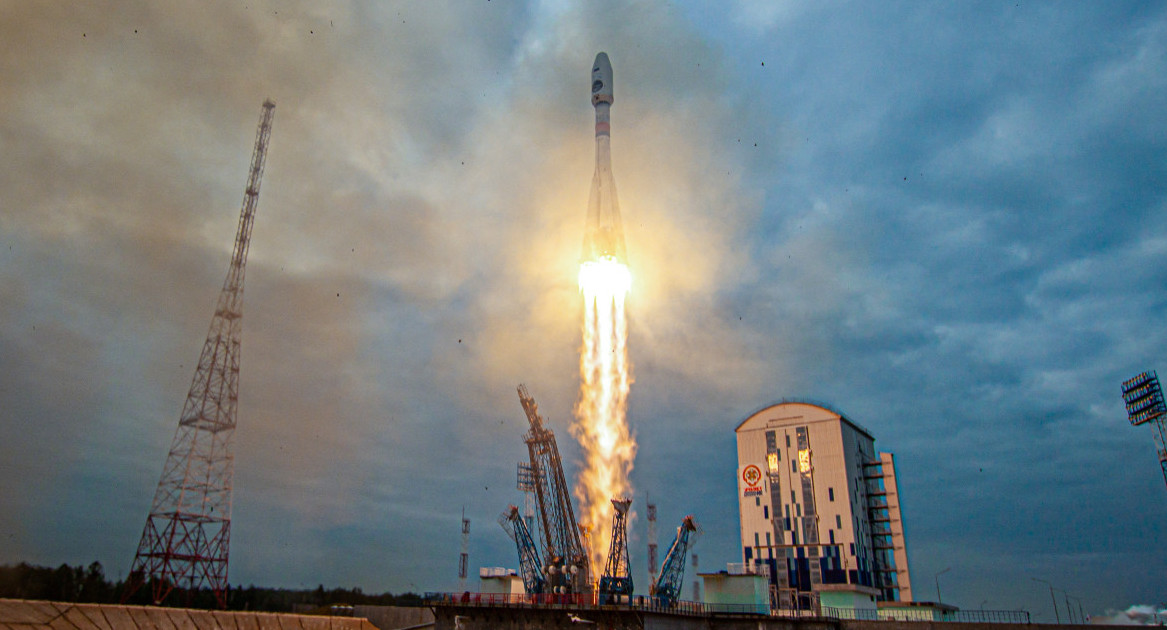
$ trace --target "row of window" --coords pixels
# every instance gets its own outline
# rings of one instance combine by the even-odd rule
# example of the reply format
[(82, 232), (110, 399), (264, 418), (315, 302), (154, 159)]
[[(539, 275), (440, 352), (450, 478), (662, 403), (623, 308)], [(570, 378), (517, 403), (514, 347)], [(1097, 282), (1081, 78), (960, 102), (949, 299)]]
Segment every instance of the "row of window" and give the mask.
[[(798, 540), (797, 531), (791, 531), (789, 519), (786, 519), (786, 529), (792, 532), (793, 544), (798, 545)], [(828, 540), (831, 545), (836, 544), (835, 529), (828, 529)], [(768, 548), (773, 545), (772, 537), (770, 532), (765, 532), (765, 544)], [(760, 537), (760, 533), (754, 532), (754, 547), (761, 546)], [(855, 556), (855, 544), (850, 542), (850, 552), (851, 556)], [(784, 540), (779, 544), (785, 544)]]

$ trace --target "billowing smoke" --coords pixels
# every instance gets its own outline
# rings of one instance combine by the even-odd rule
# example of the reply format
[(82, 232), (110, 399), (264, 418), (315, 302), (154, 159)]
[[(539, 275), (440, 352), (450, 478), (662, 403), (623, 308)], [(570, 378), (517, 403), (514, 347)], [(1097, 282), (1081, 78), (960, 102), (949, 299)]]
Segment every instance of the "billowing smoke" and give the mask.
[(1143, 604), (1129, 606), (1125, 611), (1116, 611), (1108, 610), (1106, 615), (1090, 617), (1090, 623), (1102, 625), (1164, 625), (1167, 621), (1167, 608), (1160, 606), (1155, 606)]

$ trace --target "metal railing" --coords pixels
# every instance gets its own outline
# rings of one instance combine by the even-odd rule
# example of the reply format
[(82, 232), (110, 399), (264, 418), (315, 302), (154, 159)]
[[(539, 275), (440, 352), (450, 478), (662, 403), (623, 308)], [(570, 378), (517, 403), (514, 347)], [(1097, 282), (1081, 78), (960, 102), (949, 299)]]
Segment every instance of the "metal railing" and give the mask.
[(769, 605), (764, 604), (717, 604), (680, 600), (670, 605), (664, 605), (651, 597), (637, 596), (625, 601), (603, 601), (595, 594), (543, 594), (531, 595), (523, 594), (471, 593), (425, 593), (424, 604), (430, 605), (465, 607), (520, 608), (548, 608), (614, 610), (628, 610), (696, 616), (706, 616), (713, 614), (770, 615)]
[(845, 620), (884, 620), (983, 623), (997, 623), (1030, 624), (1030, 616), (1027, 611), (1019, 610), (1014, 611), (998, 610), (943, 610), (923, 608), (917, 609), (863, 609), (822, 607), (822, 617)]
[(768, 604), (718, 604), (682, 600), (666, 606), (650, 597), (636, 596), (624, 601), (603, 601), (595, 594), (539, 594), (535, 595), (492, 593), (431, 593), (424, 594), (423, 604), (431, 606), (564, 609), (583, 610), (625, 610), (693, 616), (732, 615), (766, 616), (793, 619), (824, 619), (888, 621), (911, 621), (1030, 624), (1030, 616), (1027, 611), (981, 610), (945, 610), (920, 607), (912, 609), (864, 609), (824, 607), (809, 607), (805, 609), (771, 609)]

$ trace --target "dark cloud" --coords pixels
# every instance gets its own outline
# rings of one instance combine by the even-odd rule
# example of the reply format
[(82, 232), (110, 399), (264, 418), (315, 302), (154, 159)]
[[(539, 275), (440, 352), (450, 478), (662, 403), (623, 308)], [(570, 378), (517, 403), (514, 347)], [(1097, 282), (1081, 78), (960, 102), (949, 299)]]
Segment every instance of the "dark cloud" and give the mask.
[[(278, 107), (248, 269), (231, 581), (284, 585), (359, 585), (367, 591), (454, 588), (462, 507), (472, 519), (472, 565), (514, 565), (513, 548), (492, 522), (518, 495), (512, 488), (525, 424), (512, 388), (526, 381), (557, 433), (570, 475), (580, 456), (567, 428), (577, 389), (579, 306), (574, 277), (593, 156), (586, 67), (597, 50), (607, 50), (616, 68), (613, 156), (633, 269), (631, 419), (641, 444), (633, 477), (639, 514), (646, 494), (658, 502), (662, 536), (687, 512), (703, 522), (702, 570), (738, 560), (732, 428), (751, 411), (787, 395), (824, 399), (844, 409), (897, 455), (915, 580), (926, 598), (929, 574), (951, 565), (944, 592), (963, 607), (1026, 608), (1050, 618), (1038, 578), (1055, 580), (1094, 610), (1119, 609), (1163, 591), (1142, 549), (1159, 547), (1162, 489), (1148, 432), (1127, 426), (1116, 391), (1122, 378), (1155, 365), (1163, 344), (1164, 173), (1167, 15), (1155, 4), (938, 6), (794, 5), (741, 1), (726, 10), (636, 3), (355, 5), (231, 4), (6, 5), (0, 13), (0, 429), (11, 438), (0, 443), (0, 561), (103, 563), (114, 573), (127, 570), (226, 267), (261, 101), (270, 95)], [(632, 552), (637, 583), (645, 583), (643, 553)], [(631, 538), (642, 549), (645, 523), (637, 515)]]

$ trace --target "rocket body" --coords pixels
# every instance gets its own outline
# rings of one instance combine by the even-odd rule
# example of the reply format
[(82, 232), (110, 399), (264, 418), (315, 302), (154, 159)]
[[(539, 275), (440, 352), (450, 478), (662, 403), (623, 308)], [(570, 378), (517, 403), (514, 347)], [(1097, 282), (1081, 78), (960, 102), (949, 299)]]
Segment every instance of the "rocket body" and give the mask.
[(614, 179), (612, 174), (610, 144), (610, 111), (613, 101), (612, 68), (606, 53), (600, 52), (593, 63), (592, 74), (591, 98), (595, 111), (596, 164), (590, 194), (582, 257), (582, 261), (596, 261), (606, 259), (626, 262), (625, 245)]

